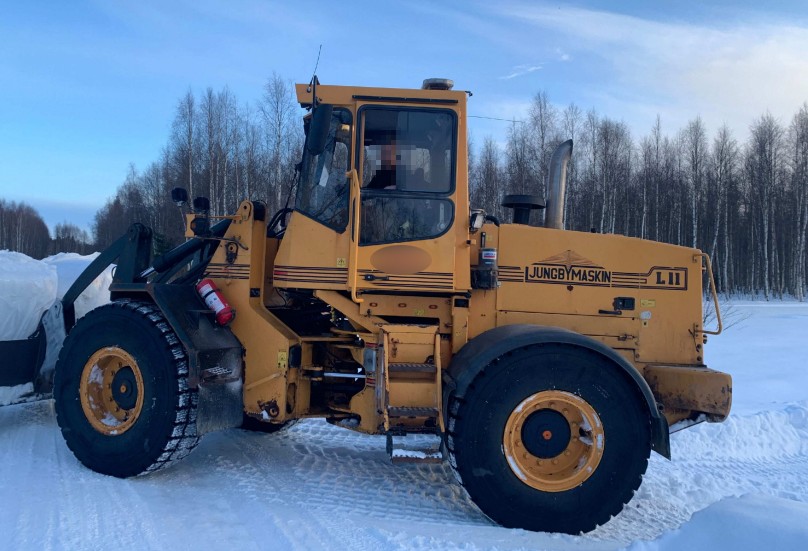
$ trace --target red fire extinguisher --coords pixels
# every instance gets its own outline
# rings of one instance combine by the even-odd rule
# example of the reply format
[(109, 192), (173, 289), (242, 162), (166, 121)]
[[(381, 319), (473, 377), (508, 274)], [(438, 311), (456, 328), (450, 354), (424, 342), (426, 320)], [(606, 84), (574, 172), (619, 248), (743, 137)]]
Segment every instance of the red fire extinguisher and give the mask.
[(235, 317), (236, 312), (230, 305), (213, 281), (209, 278), (205, 278), (199, 282), (196, 286), (197, 291), (207, 306), (216, 313), (216, 320), (217, 324), (224, 326), (232, 322)]

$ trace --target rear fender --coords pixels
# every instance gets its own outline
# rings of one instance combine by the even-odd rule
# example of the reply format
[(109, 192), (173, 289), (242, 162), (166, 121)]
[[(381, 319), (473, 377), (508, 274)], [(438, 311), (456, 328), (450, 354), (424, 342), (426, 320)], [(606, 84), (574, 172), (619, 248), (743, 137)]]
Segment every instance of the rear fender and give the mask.
[(580, 347), (596, 352), (608, 360), (611, 365), (620, 370), (632, 381), (644, 399), (651, 420), (652, 438), (652, 449), (670, 460), (669, 427), (665, 418), (659, 411), (654, 397), (647, 383), (640, 373), (624, 358), (608, 346), (587, 336), (563, 328), (520, 324), (513, 324), (492, 329), (473, 338), (454, 356), (448, 369), (443, 374), (443, 392), (444, 415), (448, 419), (446, 409), (452, 397), (463, 398), (474, 379), (480, 373), (497, 358), (509, 352), (536, 344), (562, 344)]

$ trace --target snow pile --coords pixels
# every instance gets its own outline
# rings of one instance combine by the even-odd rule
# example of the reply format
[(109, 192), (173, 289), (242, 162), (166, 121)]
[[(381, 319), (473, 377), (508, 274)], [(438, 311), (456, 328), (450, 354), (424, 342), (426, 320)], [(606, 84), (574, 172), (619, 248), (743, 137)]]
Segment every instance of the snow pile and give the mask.
[[(97, 252), (89, 255), (80, 255), (76, 253), (60, 253), (44, 259), (44, 263), (56, 269), (58, 276), (58, 283), (57, 296), (61, 300), (72, 285), (81, 274), (100, 253)], [(47, 341), (46, 355), (41, 370), (44, 375), (50, 373), (54, 368), (65, 337), (62, 305), (60, 301), (56, 301), (43, 318)], [(80, 318), (93, 309), (110, 301), (110, 294), (108, 289), (112, 281), (113, 266), (108, 266), (79, 296), (74, 303), (76, 319)]]
[[(46, 353), (40, 373), (47, 374), (54, 369), (65, 335), (61, 300), (71, 286), (99, 253), (84, 256), (74, 253), (60, 253), (39, 261), (20, 253), (5, 251), (0, 251), (0, 312), (5, 313), (0, 318), (0, 340), (18, 340), (27, 338), (33, 333), (41, 320), (44, 327), (47, 344)], [(74, 303), (77, 320), (96, 307), (109, 303), (110, 295), (108, 288), (112, 281), (113, 266), (109, 266), (79, 296)], [(0, 398), (0, 404), (15, 401), (28, 392), (20, 386), (4, 390)]]
[(664, 535), (652, 542), (639, 542), (629, 547), (629, 551), (674, 551), (687, 550), (691, 551), (729, 549), (736, 551), (759, 551), (765, 549), (804, 549), (808, 538), (808, 504), (800, 502), (757, 494), (728, 498), (715, 503), (693, 515), (692, 519), (679, 529)]
[[(67, 291), (84, 270), (100, 253), (95, 253), (85, 256), (74, 253), (61, 253), (38, 261), (20, 253), (3, 250), (0, 254), (0, 310), (3, 314), (0, 318), (0, 341), (26, 339), (35, 331), (44, 313), (53, 307), (57, 300), (63, 298)], [(110, 266), (89, 285), (75, 301), (76, 317), (78, 319), (93, 309), (110, 301), (110, 295), (108, 289), (112, 281), (112, 266)]]
[[(61, 253), (45, 258), (43, 262), (56, 268), (58, 275), (58, 286), (57, 293), (59, 299), (63, 298), (69, 288), (93, 260), (101, 254), (97, 252), (86, 256), (75, 253)], [(113, 266), (108, 266), (82, 293), (74, 302), (77, 320), (91, 310), (109, 302), (110, 296), (108, 289), (112, 281)]]
[(36, 329), (44, 312), (53, 304), (57, 297), (57, 269), (20, 253), (3, 250), (0, 254), (0, 324), (0, 340), (19, 340), (28, 338)]

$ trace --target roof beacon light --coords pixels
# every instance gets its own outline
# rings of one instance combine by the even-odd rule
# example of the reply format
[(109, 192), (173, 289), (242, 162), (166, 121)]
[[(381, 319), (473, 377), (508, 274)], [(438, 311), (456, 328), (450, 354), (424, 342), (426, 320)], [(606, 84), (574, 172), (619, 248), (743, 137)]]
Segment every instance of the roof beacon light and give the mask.
[(454, 84), (453, 81), (454, 80), (442, 78), (430, 78), (424, 80), (422, 86), (422, 90), (451, 90)]

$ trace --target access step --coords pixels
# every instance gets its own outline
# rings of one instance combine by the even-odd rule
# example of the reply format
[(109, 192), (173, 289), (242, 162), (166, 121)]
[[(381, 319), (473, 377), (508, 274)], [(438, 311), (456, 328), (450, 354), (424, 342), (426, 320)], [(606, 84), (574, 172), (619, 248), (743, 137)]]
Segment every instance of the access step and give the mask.
[(439, 414), (438, 409), (429, 407), (398, 407), (394, 406), (388, 408), (388, 418), (437, 418)]
[(421, 434), (410, 436), (399, 436), (387, 435), (387, 450), (393, 464), (414, 463), (441, 463), (444, 459), (444, 455), (442, 449), (442, 439), (440, 435), (430, 434)]
[(435, 375), (437, 367), (433, 364), (425, 363), (388, 363), (388, 369), (391, 376), (396, 374), (413, 373), (428, 375)]

